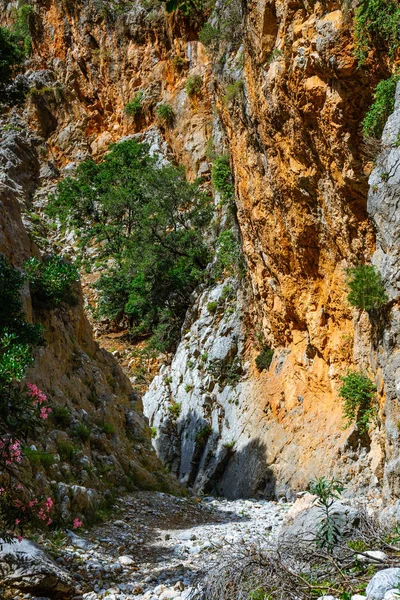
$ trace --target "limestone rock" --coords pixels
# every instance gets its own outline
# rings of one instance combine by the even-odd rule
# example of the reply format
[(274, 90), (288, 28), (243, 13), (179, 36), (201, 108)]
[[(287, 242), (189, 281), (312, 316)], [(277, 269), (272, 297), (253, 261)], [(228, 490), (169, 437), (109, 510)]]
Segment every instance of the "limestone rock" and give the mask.
[(397, 587), (400, 582), (400, 568), (391, 568), (382, 570), (375, 574), (367, 586), (366, 591), (367, 600), (383, 600), (387, 592)]
[(35, 594), (52, 594), (56, 593), (62, 596), (70, 597), (69, 595), (73, 590), (73, 582), (69, 575), (47, 556), (40, 546), (28, 540), (22, 540), (21, 542), (9, 543), (1, 542), (0, 557), (0, 572), (2, 580), (7, 586)]

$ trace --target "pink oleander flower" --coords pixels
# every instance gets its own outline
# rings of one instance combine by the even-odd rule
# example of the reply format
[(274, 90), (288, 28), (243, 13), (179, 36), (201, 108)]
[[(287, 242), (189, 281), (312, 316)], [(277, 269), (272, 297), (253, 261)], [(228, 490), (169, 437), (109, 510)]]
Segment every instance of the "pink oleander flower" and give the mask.
[(52, 409), (48, 407), (40, 407), (40, 415), (39, 415), (41, 419), (46, 420), (51, 412), (52, 412)]
[(84, 523), (77, 518), (75, 518), (73, 522), (73, 529), (76, 529), (82, 526), (83, 524)]
[(28, 391), (29, 396), (31, 396), (35, 404), (41, 404), (47, 400), (47, 396), (46, 395), (43, 391), (39, 389), (37, 385), (29, 383), (27, 385), (29, 392)]
[(15, 520), (15, 524), (17, 525), (21, 522), (18, 518), (16, 519)]

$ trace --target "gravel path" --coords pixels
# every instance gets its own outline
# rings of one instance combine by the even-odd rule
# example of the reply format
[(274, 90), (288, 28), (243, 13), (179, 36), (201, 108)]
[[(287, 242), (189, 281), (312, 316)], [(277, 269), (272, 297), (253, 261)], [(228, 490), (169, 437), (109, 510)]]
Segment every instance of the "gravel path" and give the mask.
[(185, 600), (190, 594), (194, 580), (201, 577), (201, 573), (217, 561), (221, 552), (229, 551), (232, 546), (257, 544), (265, 545), (275, 536), (290, 505), (281, 503), (253, 500), (239, 500), (231, 501), (209, 497), (201, 499), (183, 499), (160, 493), (142, 492), (120, 500), (121, 511), (119, 518), (95, 527), (88, 532), (80, 532), (80, 538), (70, 533), (70, 538), (54, 548), (57, 562), (72, 573), (78, 585), (76, 599), (97, 600), (104, 598), (108, 600)]

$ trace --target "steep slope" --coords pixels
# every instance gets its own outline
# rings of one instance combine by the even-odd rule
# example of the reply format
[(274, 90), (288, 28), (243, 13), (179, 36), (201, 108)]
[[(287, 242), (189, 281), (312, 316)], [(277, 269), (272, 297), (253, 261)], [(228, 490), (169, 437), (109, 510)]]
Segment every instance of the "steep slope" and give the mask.
[[(78, 288), (76, 302), (72, 305), (64, 304), (52, 309), (34, 307), (28, 285), (24, 289), (24, 302), (28, 318), (35, 323), (41, 323), (44, 328), (45, 345), (36, 351), (34, 366), (28, 371), (28, 379), (45, 391), (53, 408), (53, 414), (39, 439), (32, 440), (35, 449), (55, 458), (44, 465), (39, 460), (23, 466), (37, 480), (40, 491), (50, 493), (59, 500), (60, 517), (68, 523), (75, 514), (94, 518), (99, 508), (113, 501), (115, 494), (130, 488), (179, 490), (174, 481), (163, 473), (163, 469), (151, 448), (150, 431), (141, 413), (141, 407), (128, 379), (112, 356), (100, 348), (93, 338), (92, 331), (84, 312), (82, 295)], [(25, 261), (32, 255), (40, 257), (40, 251), (30, 239), (21, 219), (21, 206), (27, 208), (39, 174), (39, 162), (36, 148), (39, 140), (27, 132), (15, 132), (11, 129), (1, 133), (1, 176), (0, 253), (7, 257), (15, 268), (23, 268)], [(78, 435), (82, 426), (87, 436)]]

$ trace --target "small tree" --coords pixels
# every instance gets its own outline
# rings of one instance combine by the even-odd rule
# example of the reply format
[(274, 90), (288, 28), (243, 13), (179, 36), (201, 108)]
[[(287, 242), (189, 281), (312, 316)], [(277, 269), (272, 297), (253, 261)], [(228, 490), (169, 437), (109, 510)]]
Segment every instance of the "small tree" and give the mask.
[(360, 265), (353, 268), (347, 269), (347, 284), (349, 288), (348, 300), (351, 305), (367, 311), (380, 308), (387, 302), (388, 298), (383, 286), (380, 274), (373, 265)]
[(333, 514), (332, 507), (335, 501), (339, 499), (344, 489), (343, 484), (339, 481), (334, 479), (328, 480), (324, 477), (320, 477), (311, 482), (309, 491), (317, 496), (316, 505), (321, 509), (322, 517), (318, 524), (316, 536), (316, 542), (318, 547), (325, 549), (332, 554), (335, 546), (340, 540), (342, 536), (342, 528), (338, 516)]
[(354, 371), (349, 371), (346, 376), (341, 378), (343, 383), (339, 390), (339, 396), (344, 399), (343, 412), (343, 417), (345, 420), (345, 427), (350, 426), (352, 422), (356, 421), (360, 433), (366, 433), (370, 422), (376, 411), (373, 402), (376, 392), (376, 387), (366, 374)]

